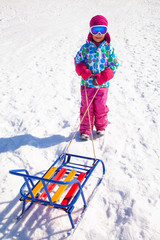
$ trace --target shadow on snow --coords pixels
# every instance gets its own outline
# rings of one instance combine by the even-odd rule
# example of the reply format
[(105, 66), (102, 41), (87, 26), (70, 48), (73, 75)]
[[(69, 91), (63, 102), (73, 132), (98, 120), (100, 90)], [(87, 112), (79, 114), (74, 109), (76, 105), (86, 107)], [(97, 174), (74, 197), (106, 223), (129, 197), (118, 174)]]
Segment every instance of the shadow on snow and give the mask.
[(0, 153), (2, 153), (10, 151), (14, 151), (22, 146), (29, 145), (29, 146), (33, 146), (37, 148), (47, 148), (53, 146), (54, 146), (63, 142), (67, 142), (70, 140), (70, 136), (68, 137), (63, 136), (59, 135), (54, 135), (50, 137), (44, 138), (38, 138), (33, 136), (29, 134), (25, 134), (25, 135), (16, 136), (8, 138), (0, 138)]

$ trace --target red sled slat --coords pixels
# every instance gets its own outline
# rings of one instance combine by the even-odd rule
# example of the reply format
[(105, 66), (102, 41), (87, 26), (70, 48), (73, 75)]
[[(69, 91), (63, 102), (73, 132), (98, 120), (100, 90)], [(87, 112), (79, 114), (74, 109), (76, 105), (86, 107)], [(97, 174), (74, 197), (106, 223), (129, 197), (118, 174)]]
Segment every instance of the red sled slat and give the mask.
[[(54, 178), (53, 180), (59, 181), (64, 175), (66, 173), (67, 169), (63, 168), (57, 173), (57, 174)], [(47, 188), (49, 192), (50, 193), (51, 193), (56, 185), (56, 183), (50, 183)], [(40, 196), (39, 199), (42, 200), (46, 200), (47, 196), (45, 189)]]
[[(69, 204), (74, 195), (79, 187), (78, 183), (74, 183), (70, 189), (61, 203), (61, 205), (65, 205)], [(80, 174), (77, 179), (78, 180), (79, 180), (81, 184), (86, 175), (86, 173), (80, 173)]]

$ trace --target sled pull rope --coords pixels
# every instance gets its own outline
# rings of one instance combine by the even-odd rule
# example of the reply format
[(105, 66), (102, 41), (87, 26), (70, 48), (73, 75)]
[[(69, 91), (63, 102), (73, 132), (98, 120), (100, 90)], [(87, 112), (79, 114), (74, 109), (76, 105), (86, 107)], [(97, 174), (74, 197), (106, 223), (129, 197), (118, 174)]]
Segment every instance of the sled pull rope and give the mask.
[(88, 103), (88, 99), (86, 85), (85, 86), (85, 92), (87, 107), (88, 111), (88, 115), (90, 128), (91, 134), (92, 144), (93, 152), (95, 160), (96, 160), (95, 147), (94, 148), (93, 134), (91, 123), (90, 115), (89, 110)]
[[(61, 160), (64, 154), (65, 156), (66, 154), (67, 153), (70, 146), (73, 140), (74, 139), (77, 132), (85, 116), (87, 112), (88, 110), (89, 112), (89, 108), (92, 103), (94, 99), (97, 94), (98, 90), (99, 92), (100, 87), (98, 87), (91, 101), (87, 107), (87, 108), (78, 126), (74, 134), (67, 147), (65, 153), (62, 154), (60, 158)], [(92, 134), (92, 139), (93, 139), (93, 135)], [(86, 89), (86, 84), (85, 87)], [(96, 161), (96, 156), (95, 159)], [(90, 132), (92, 133), (92, 131)], [(94, 151), (95, 153), (95, 150)]]

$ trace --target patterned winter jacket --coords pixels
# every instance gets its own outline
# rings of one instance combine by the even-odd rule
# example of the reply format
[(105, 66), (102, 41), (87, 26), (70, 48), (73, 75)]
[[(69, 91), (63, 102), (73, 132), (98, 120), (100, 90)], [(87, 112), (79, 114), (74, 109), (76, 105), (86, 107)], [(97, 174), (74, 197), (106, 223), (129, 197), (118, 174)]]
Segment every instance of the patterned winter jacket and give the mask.
[[(110, 44), (105, 41), (104, 41), (97, 47), (92, 41), (88, 41), (87, 39), (87, 41), (81, 48), (77, 53), (75, 59), (74, 57), (75, 65), (76, 65), (81, 62), (83, 62), (87, 65), (88, 69), (90, 69), (93, 74), (96, 74), (101, 72), (107, 68), (111, 68), (114, 72), (115, 73), (119, 65), (117, 58), (114, 53), (114, 48), (112, 48), (111, 44)], [(84, 81), (82, 77), (81, 81), (81, 85), (85, 85), (83, 84), (85, 83), (87, 87), (96, 88), (98, 87), (94, 77), (90, 77)], [(109, 82), (106, 82), (99, 87), (109, 87)]]

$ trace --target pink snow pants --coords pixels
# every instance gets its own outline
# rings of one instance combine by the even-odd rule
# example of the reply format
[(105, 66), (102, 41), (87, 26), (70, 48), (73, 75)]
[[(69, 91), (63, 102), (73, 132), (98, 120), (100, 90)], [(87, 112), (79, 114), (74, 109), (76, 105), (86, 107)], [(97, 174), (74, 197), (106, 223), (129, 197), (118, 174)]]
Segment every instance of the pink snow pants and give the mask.
[[(92, 103), (89, 108), (90, 117), (91, 123), (91, 130), (90, 128), (88, 113), (88, 110), (80, 126), (80, 133), (90, 135), (94, 125), (97, 130), (103, 130), (107, 127), (108, 123), (108, 119), (107, 114), (109, 111), (109, 109), (106, 104), (108, 95), (108, 87), (104, 87), (106, 88), (100, 88), (97, 93)], [(86, 96), (85, 91), (85, 87), (83, 86), (81, 86), (81, 101), (80, 116), (80, 120), (81, 120), (87, 108)], [(86, 87), (88, 100), (88, 104), (90, 103), (93, 97), (97, 90), (96, 88), (92, 88)]]

